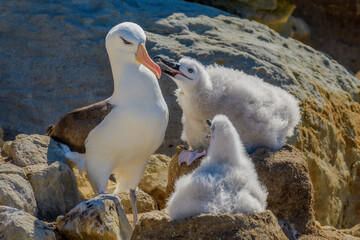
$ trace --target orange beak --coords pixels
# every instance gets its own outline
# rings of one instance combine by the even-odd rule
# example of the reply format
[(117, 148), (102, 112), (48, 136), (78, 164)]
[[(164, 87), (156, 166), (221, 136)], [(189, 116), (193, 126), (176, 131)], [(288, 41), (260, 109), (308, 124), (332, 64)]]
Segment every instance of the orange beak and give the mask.
[(159, 66), (155, 63), (152, 60), (149, 56), (143, 43), (140, 43), (136, 54), (136, 60), (153, 72), (156, 76), (158, 78), (160, 78), (161, 74), (161, 70)]

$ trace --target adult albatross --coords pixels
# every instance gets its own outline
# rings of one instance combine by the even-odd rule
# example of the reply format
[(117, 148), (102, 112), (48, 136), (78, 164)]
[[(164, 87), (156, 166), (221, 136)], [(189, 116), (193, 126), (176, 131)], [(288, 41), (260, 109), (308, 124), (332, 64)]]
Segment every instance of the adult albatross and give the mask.
[(57, 124), (48, 127), (47, 134), (60, 143), (68, 158), (78, 163), (85, 162), (85, 166), (89, 180), (93, 189), (96, 194), (104, 193), (107, 187), (108, 178), (112, 172), (115, 174), (117, 185), (114, 193), (130, 191), (131, 200), (135, 225), (137, 221), (136, 198), (135, 191), (147, 164), (147, 160), (162, 143), (168, 123), (168, 109), (163, 97), (156, 77), (160, 78), (161, 72), (159, 66), (152, 61), (147, 52), (145, 46), (146, 37), (142, 28), (135, 23), (125, 22), (112, 28), (106, 36), (106, 48), (109, 56), (114, 82), (114, 92), (110, 98), (94, 104), (71, 111), (61, 118)]

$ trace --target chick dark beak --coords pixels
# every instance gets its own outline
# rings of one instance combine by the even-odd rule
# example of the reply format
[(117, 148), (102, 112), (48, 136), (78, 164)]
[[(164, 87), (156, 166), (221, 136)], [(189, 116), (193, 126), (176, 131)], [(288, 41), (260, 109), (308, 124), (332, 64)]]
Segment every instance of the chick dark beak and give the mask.
[(161, 63), (159, 64), (162, 71), (164, 73), (172, 77), (176, 77), (174, 76), (178, 74), (184, 75), (179, 71), (180, 65), (180, 64), (168, 61), (159, 56), (156, 56), (152, 59), (156, 62)]
[(212, 123), (213, 122), (209, 119), (205, 121), (207, 122), (206, 123), (211, 127)]

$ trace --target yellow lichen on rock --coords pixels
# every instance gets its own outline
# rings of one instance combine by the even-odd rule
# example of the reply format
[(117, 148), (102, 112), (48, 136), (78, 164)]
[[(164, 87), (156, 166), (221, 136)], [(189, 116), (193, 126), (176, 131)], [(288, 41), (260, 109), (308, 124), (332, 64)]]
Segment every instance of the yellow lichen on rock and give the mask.
[(319, 86), (315, 86), (322, 96), (324, 100), (323, 105), (319, 106), (317, 102), (309, 99), (302, 103), (302, 114), (303, 120), (300, 125), (300, 130), (301, 140), (297, 142), (297, 147), (306, 153), (311, 178), (314, 186), (315, 196), (315, 211), (316, 219), (323, 225), (331, 225), (340, 228), (352, 227), (360, 218), (360, 194), (357, 190), (360, 184), (359, 163), (357, 162), (360, 158), (360, 104), (352, 100), (351, 96), (346, 96), (328, 92)]

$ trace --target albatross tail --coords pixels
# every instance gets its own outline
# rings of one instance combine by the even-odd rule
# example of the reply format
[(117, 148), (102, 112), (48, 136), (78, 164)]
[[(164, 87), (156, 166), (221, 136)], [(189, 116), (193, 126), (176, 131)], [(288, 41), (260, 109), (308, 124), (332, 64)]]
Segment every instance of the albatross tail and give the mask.
[(57, 141), (56, 142), (60, 148), (64, 151), (65, 157), (71, 161), (77, 164), (79, 172), (82, 174), (84, 173), (85, 169), (85, 155), (80, 153), (74, 152), (72, 152), (68, 146), (64, 144)]

